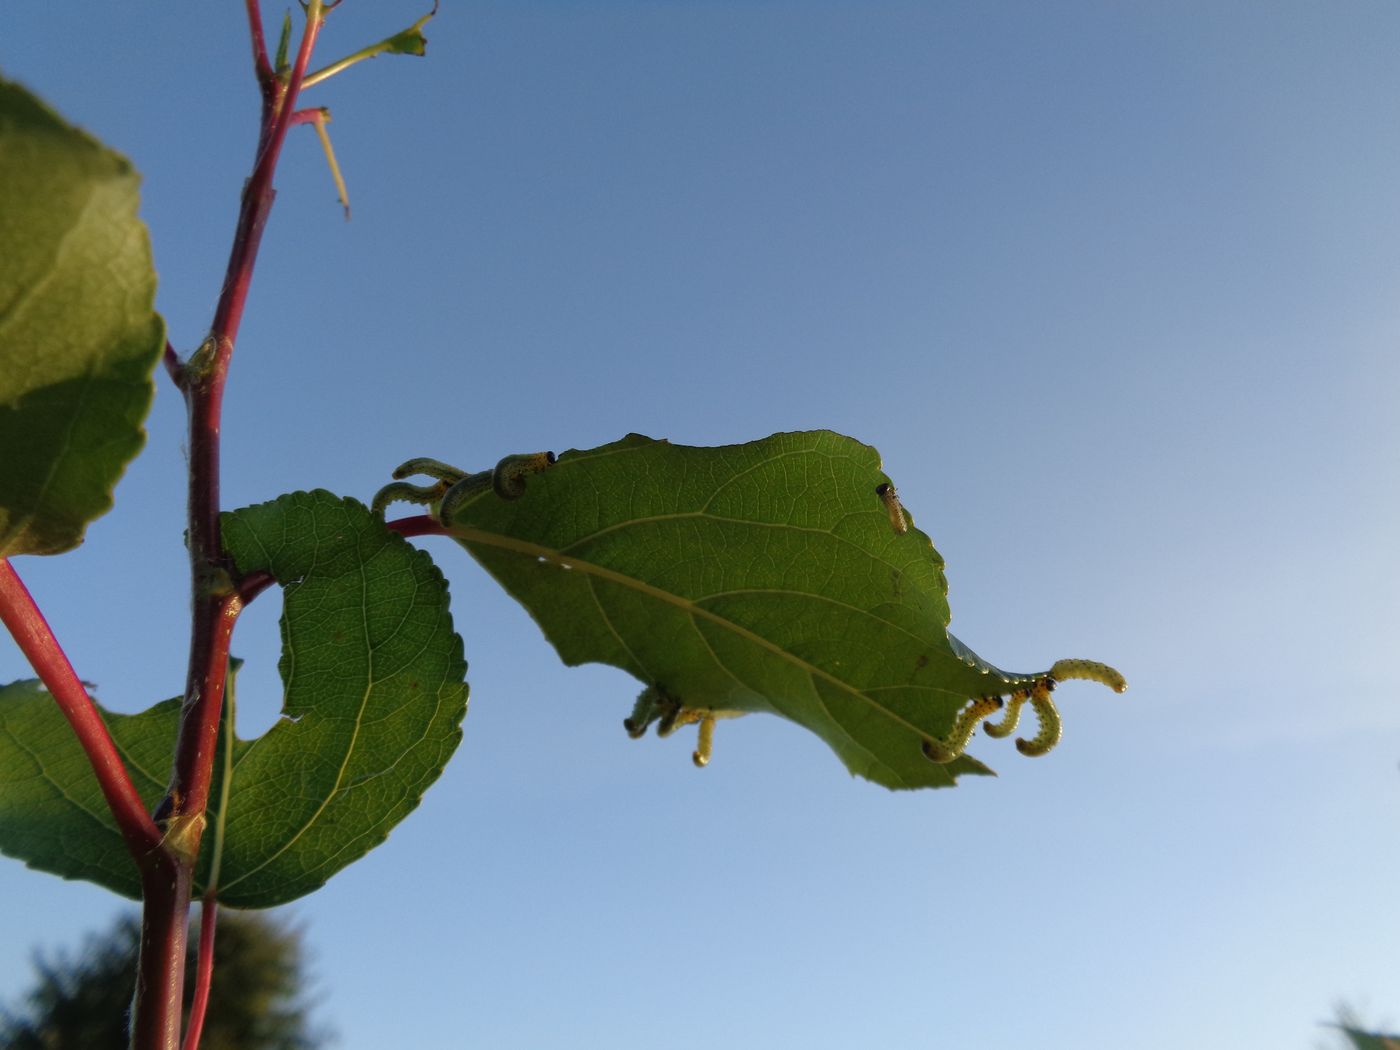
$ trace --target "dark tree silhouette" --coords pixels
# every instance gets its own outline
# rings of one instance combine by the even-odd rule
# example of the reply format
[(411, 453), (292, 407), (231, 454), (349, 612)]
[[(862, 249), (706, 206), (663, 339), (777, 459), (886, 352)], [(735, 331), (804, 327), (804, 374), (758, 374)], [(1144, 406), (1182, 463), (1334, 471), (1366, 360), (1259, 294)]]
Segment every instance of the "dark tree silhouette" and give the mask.
[[(214, 976), (200, 1050), (316, 1050), (327, 1043), (326, 1034), (314, 1030), (309, 1021), (300, 933), (259, 916), (225, 911), (220, 914), (214, 954)], [(8, 1050), (127, 1050), (127, 1031), (140, 931), (136, 916), (120, 918), (109, 931), (89, 938), (80, 954), (35, 955), (36, 982), (17, 1008), (0, 1010), (0, 1046)], [(185, 979), (187, 1012), (194, 983), (194, 958), (192, 950)], [(190, 945), (197, 944), (197, 929), (191, 931)]]

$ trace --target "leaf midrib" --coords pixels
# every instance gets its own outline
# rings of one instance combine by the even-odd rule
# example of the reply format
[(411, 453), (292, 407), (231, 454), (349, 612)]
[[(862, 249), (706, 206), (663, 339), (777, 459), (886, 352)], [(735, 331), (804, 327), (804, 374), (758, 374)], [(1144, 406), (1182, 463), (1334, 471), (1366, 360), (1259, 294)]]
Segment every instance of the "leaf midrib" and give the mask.
[(450, 534), (461, 541), (492, 547), (535, 559), (541, 558), (628, 588), (694, 616), (704, 618), (796, 667), (813, 677), (822, 679), (855, 697), (875, 711), (922, 739), (928, 736), (925, 731), (903, 719), (849, 683), (785, 650), (770, 640), (688, 599), (631, 576), (549, 547), (480, 529), (454, 524)]

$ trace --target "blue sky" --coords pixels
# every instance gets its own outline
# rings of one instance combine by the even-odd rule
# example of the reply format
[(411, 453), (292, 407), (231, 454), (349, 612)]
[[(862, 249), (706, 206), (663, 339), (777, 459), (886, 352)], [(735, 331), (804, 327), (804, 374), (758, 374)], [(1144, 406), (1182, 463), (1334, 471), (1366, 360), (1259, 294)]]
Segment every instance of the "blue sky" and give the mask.
[[(224, 433), (226, 507), (312, 486), (367, 498), (402, 459), (427, 454), (479, 469), (518, 449), (589, 447), (634, 431), (705, 445), (826, 426), (878, 446), (906, 504), (947, 560), (954, 632), (995, 664), (1024, 668), (1082, 655), (1116, 663), (1133, 685), (1123, 698), (1086, 685), (1060, 692), (1066, 740), (1043, 761), (986, 750), (1001, 776), (948, 791), (896, 795), (849, 777), (820, 741), (774, 718), (721, 724), (711, 767), (692, 769), (689, 740), (631, 742), (620, 728), (636, 686), (612, 668), (563, 669), (530, 620), (451, 543), (425, 540), (451, 580), (473, 688), (464, 744), (440, 781), (384, 846), (284, 913), (307, 928), (320, 1007), (346, 1047), (1023, 1047), (1314, 1047), (1337, 998), (1399, 1027), (1400, 712), (1394, 685), (1400, 503), (1400, 11), (1388, 4), (717, 2), (447, 3), (431, 26), (428, 60), (380, 59), (315, 89), (307, 101), (327, 105), (355, 211), (347, 225), (310, 130), (292, 139), (232, 373)], [(63, 5), (14, 0), (0, 7), (0, 67), (137, 162), (173, 341), (188, 351), (208, 327), (257, 124), (241, 5)], [(76, 554), (17, 563), (78, 668), (108, 706), (131, 711), (180, 691), (186, 654), (181, 403), (162, 375), (146, 450)], [(37, 875), (6, 859), (0, 873), (0, 995), (23, 988), (33, 945), (70, 945), (121, 907), (99, 889)], [(276, 717), (276, 600), (269, 595), (246, 613), (233, 649), (249, 661), (239, 690), (245, 736)], [(417, 18), (410, 3), (347, 3), (332, 17), (319, 53), (328, 60)], [(0, 681), (29, 675), (16, 649), (1, 641)]]

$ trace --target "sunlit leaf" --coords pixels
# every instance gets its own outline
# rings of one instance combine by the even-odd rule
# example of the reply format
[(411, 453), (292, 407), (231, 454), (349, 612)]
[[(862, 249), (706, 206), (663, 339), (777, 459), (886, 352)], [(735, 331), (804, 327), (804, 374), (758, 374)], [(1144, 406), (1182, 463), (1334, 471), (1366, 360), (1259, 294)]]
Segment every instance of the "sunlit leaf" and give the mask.
[[(31, 867), (70, 878), (89, 880), (133, 899), (141, 896), (137, 870), (115, 825), (86, 756), (54, 699), (38, 681), (20, 681), (0, 688), (0, 852), (22, 860)], [(152, 809), (166, 791), (181, 702), (177, 697), (132, 716), (103, 711), (103, 717), (143, 801)]]
[(301, 896), (384, 840), (390, 829), (416, 807), (459, 743), (467, 699), (462, 642), (452, 629), (445, 582), (428, 555), (390, 532), (362, 504), (317, 491), (293, 494), (223, 516), (223, 541), (241, 573), (267, 570), (284, 586), (281, 671), (285, 686), (283, 718), (258, 740), (236, 744), (218, 891), (221, 901), (239, 907), (265, 907)]
[[(210, 875), (214, 843), (222, 843), (218, 897), (234, 907), (268, 907), (304, 895), (375, 846), (416, 806), (458, 745), (467, 697), (461, 641), (452, 629), (445, 583), (426, 553), (416, 550), (355, 502), (319, 492), (293, 494), (222, 517), (225, 543), (242, 572), (269, 571), (284, 585), (282, 676), (286, 687), (282, 719), (255, 741), (233, 740), (220, 751), (196, 881), (201, 893)], [(84, 755), (56, 704), (38, 683), (22, 682), (0, 689), (0, 850), (44, 871), (95, 882), (128, 896), (139, 895), (137, 876)], [(144, 801), (153, 808), (166, 791), (181, 707), (177, 698), (133, 716), (102, 713)], [(224, 764), (232, 757), (226, 819), (220, 812)]]
[(765, 712), (781, 715), (813, 731), (832, 747), (852, 772), (892, 788), (949, 786), (959, 774), (989, 772), (967, 754), (942, 764), (925, 756), (925, 744), (946, 738), (969, 700), (1010, 693), (1050, 674), (1009, 674), (982, 660), (950, 635), (943, 560), (896, 503), (874, 449), (832, 432), (779, 434), (743, 445), (704, 448), (675, 445), (635, 435), (602, 448), (565, 453), (554, 467), (529, 479), (523, 498), (505, 501), (487, 486), (455, 508), (450, 525), (456, 537), (508, 591), (528, 608), (567, 664), (601, 662), (621, 668), (681, 703), (694, 720), (709, 712)]
[(142, 426), (153, 396), (152, 372), (164, 344), (164, 324), (153, 308), (156, 281), (146, 229), (137, 216), (139, 178), (127, 160), (66, 123), (23, 88), (0, 79), (0, 349), (0, 557), (21, 553), (55, 554), (80, 544), (86, 525), (111, 507), (114, 484), (145, 441)]

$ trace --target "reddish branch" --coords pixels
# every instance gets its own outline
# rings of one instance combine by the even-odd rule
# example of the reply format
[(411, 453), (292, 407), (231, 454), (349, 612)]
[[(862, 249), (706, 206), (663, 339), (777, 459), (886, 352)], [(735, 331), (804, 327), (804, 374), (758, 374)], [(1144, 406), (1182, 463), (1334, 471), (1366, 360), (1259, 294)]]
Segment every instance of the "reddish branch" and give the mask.
[(259, 0), (245, 0), (245, 6), (249, 23), (250, 42), (252, 46), (256, 77), (265, 97), (271, 94), (271, 85), (275, 78), (268, 55), (260, 9)]
[(73, 729), (90, 762), (99, 785), (128, 848), (139, 865), (145, 866), (151, 853), (161, 846), (162, 834), (146, 810), (100, 714), (30, 594), (8, 560), (0, 558), (0, 616)]
[(183, 367), (178, 355), (171, 343), (167, 339), (163, 355), (163, 364), (171, 378), (178, 386), (181, 381), (181, 371)]
[(215, 313), (209, 342), (182, 370), (182, 385), (189, 413), (189, 541), (194, 592), (194, 616), (190, 664), (172, 782), (160, 816), (202, 813), (207, 802), (225, 678), (229, 637), (241, 605), (222, 552), (219, 530), (219, 446), (223, 392), (260, 242), (275, 195), (271, 184), (297, 96), (320, 25), (315, 19), (308, 24), (287, 83), (279, 90), (260, 134), (257, 159), (246, 185), (223, 288)]
[(201, 904), (201, 919), (195, 989), (182, 1050), (197, 1050), (207, 1009), (212, 978), (217, 910), (217, 903), (211, 895), (206, 895)]
[[(208, 340), (187, 363), (166, 361), (186, 400), (189, 422), (188, 536), (193, 592), (191, 648), (185, 695), (169, 791), (155, 814), (171, 833), (160, 870), (143, 881), (145, 907), (137, 992), (132, 1023), (132, 1045), (139, 1050), (173, 1050), (179, 1043), (180, 1010), (193, 868), (202, 832), (216, 750), (232, 630), (243, 604), (222, 549), (219, 527), (220, 437), (223, 393), (261, 239), (275, 197), (273, 178), (322, 19), (309, 18), (293, 66), (284, 82), (270, 68), (257, 0), (246, 0), (255, 67), (262, 96), (262, 118), (255, 162), (244, 189), (231, 252)], [(216, 909), (207, 907), (202, 925), (200, 968), (210, 966)], [(197, 1045), (198, 1031), (192, 1026), (188, 1048)]]

